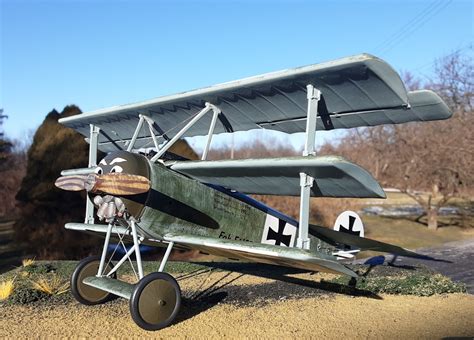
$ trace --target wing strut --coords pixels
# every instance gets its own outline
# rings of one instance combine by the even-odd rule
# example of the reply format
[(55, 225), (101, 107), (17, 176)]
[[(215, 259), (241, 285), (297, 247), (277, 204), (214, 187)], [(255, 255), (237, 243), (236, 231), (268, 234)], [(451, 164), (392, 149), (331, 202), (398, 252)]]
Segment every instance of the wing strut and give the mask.
[[(98, 140), (98, 137), (100, 132), (100, 128), (90, 123), (89, 151), (89, 158), (88, 167), (89, 169), (97, 167)], [(85, 219), (85, 223), (90, 224), (94, 224), (95, 221), (94, 216), (94, 206), (92, 201), (88, 194), (86, 197), (86, 206)]]
[(204, 160), (207, 155), (207, 151), (208, 152), (215, 126), (217, 118), (221, 111), (218, 107), (206, 101), (205, 107), (194, 116), (175, 136), (159, 149), (157, 154), (151, 158), (151, 162), (155, 162), (178, 140), (207, 113), (212, 110), (214, 113), (211, 123), (205, 150), (204, 149), (203, 158)]
[[(313, 185), (314, 178), (304, 172), (300, 172), (300, 185), (301, 189), (300, 198), (299, 226), (298, 230), (297, 247), (304, 249), (310, 249), (310, 240), (308, 236), (309, 228), (309, 208), (311, 189)], [(316, 127), (318, 108), (318, 103), (321, 97), (321, 92), (311, 84), (307, 84), (307, 113), (305, 137), (305, 144), (303, 154), (303, 156), (315, 156), (315, 141)]]
[(206, 160), (214, 132), (216, 123), (218, 117), (221, 113), (220, 109), (212, 105), (213, 115), (208, 134), (205, 148), (203, 152), (201, 160)]
[(157, 130), (161, 130), (154, 120), (147, 116), (139, 113), (139, 121), (137, 125), (131, 140), (127, 148), (127, 152), (132, 152), (134, 146), (145, 121), (148, 127), (149, 132), (155, 146), (156, 150), (159, 150), (159, 143), (156, 135), (154, 130), (162, 134), (157, 137), (167, 140), (168, 138), (164, 132)]

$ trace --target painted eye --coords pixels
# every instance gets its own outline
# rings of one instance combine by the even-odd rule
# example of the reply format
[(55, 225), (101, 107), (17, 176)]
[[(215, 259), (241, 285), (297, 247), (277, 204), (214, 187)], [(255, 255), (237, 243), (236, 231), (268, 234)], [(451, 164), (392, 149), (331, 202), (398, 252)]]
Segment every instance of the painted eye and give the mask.
[(123, 168), (121, 166), (117, 165), (116, 165), (109, 171), (112, 173), (119, 173), (123, 172)]
[(100, 175), (103, 174), (103, 169), (101, 167), (97, 167), (95, 171), (95, 173)]

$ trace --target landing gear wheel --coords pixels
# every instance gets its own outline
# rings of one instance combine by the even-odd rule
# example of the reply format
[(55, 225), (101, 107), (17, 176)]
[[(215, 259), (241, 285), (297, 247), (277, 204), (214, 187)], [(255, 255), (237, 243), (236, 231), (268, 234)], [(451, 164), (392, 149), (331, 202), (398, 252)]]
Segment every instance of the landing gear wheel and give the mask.
[(95, 305), (107, 302), (116, 297), (112, 294), (87, 285), (82, 282), (84, 278), (97, 275), (100, 262), (100, 256), (91, 256), (80, 261), (76, 267), (71, 277), (70, 285), (72, 294), (79, 303), (86, 305)]
[(146, 330), (158, 330), (166, 327), (173, 322), (179, 310), (181, 302), (181, 291), (179, 286), (175, 279), (169, 274), (161, 272), (156, 272), (143, 277), (136, 285), (132, 293), (129, 305), (132, 318), (138, 326)]

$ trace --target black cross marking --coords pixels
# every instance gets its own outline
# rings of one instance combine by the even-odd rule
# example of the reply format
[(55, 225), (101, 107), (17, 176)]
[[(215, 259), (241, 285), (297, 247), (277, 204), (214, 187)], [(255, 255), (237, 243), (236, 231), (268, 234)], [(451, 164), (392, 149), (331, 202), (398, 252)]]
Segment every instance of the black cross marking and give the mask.
[(275, 240), (275, 245), (279, 245), (283, 244), (287, 246), (288, 247), (290, 247), (291, 239), (292, 235), (284, 235), (283, 233), (285, 228), (286, 222), (283, 220), (279, 220), (278, 231), (276, 232), (270, 227), (269, 227), (267, 235), (267, 240)]
[(347, 228), (342, 225), (340, 225), (340, 230), (341, 232), (353, 235), (355, 235), (359, 236), (360, 232), (361, 231), (354, 231), (353, 229), (356, 218), (353, 216), (349, 215), (349, 228)]

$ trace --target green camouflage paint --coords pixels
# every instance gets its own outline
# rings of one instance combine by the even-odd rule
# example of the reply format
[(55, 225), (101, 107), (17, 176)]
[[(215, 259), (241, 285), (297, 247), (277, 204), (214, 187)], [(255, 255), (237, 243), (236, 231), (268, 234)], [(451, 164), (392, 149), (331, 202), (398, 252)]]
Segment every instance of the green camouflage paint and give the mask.
[[(138, 224), (141, 229), (152, 238), (160, 240), (166, 234), (192, 235), (219, 238), (229, 240), (261, 243), (264, 232), (268, 232), (268, 224), (270, 220), (275, 221), (272, 233), (278, 232), (278, 222), (282, 224), (282, 220), (269, 216), (270, 214), (225, 193), (192, 179), (171, 170), (161, 163), (149, 163), (150, 173), (151, 189), (141, 212), (138, 216), (139, 220)], [(310, 235), (311, 240), (311, 250), (330, 254), (335, 248)], [(296, 226), (283, 226), (293, 232), (291, 247), (296, 244), (297, 231)]]

